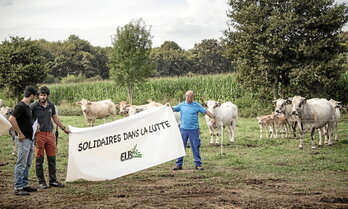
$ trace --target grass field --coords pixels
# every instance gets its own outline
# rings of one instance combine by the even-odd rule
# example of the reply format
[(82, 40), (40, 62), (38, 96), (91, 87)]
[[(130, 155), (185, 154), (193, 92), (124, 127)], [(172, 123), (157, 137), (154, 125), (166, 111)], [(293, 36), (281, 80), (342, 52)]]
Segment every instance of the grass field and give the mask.
[[(271, 139), (259, 139), (259, 130), (256, 118), (238, 118), (236, 141), (234, 145), (227, 146), (227, 130), (224, 134), (225, 138), (222, 156), (219, 147), (209, 145), (209, 135), (204, 118), (200, 116), (201, 137), (202, 141), (201, 154), (205, 171), (198, 171), (194, 169), (192, 154), (190, 149), (186, 149), (187, 155), (183, 171), (172, 171), (173, 161), (110, 181), (96, 182), (79, 181), (71, 183), (67, 183), (65, 188), (60, 189), (52, 188), (34, 193), (27, 197), (17, 197), (13, 195), (13, 173), (15, 162), (15, 157), (11, 155), (12, 149), (11, 139), (7, 136), (0, 136), (0, 208), (137, 208), (348, 208), (348, 115), (344, 115), (339, 126), (339, 142), (335, 141), (333, 146), (324, 146), (313, 151), (310, 147), (309, 134), (306, 135), (304, 150), (298, 149), (298, 139), (283, 138)], [(57, 171), (58, 177), (61, 181), (65, 180), (68, 162), (68, 136), (61, 131), (58, 143)], [(61, 120), (64, 124), (79, 127), (86, 127), (86, 122), (82, 116), (60, 116)], [(30, 172), (30, 178), (32, 185), (37, 186), (37, 181), (33, 162)], [(102, 120), (97, 120), (97, 125), (101, 124)]]

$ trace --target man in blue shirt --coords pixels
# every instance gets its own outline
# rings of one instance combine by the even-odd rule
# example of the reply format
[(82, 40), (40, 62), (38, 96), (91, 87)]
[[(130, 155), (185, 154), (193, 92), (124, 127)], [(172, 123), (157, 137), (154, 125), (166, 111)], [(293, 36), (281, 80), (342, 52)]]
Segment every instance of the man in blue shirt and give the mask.
[[(201, 166), (202, 163), (200, 155), (200, 150), (199, 152), (200, 146), (199, 128), (198, 113), (207, 114), (210, 118), (213, 118), (213, 122), (215, 122), (215, 116), (204, 108), (202, 105), (194, 101), (194, 95), (193, 91), (187, 91), (185, 95), (185, 101), (173, 107), (173, 111), (180, 112), (181, 117), (180, 131), (184, 145), (185, 149), (189, 138), (193, 154), (195, 167), (198, 170), (204, 170)], [(183, 165), (183, 157), (181, 157), (176, 160), (176, 167), (172, 170), (181, 170)]]

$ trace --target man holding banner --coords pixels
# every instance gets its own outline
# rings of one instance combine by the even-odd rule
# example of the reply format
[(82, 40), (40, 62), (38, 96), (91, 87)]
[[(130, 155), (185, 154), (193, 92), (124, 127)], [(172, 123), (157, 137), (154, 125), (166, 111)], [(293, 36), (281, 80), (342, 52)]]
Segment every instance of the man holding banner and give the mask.
[[(52, 120), (68, 135), (71, 131), (61, 123), (56, 111), (54, 103), (50, 102), (49, 99), (50, 91), (48, 87), (42, 86), (39, 90), (39, 100), (30, 105), (30, 108), (32, 112), (34, 119), (38, 119), (39, 126), (39, 130), (35, 137), (35, 141), (36, 169), (36, 173), (39, 183), (39, 187), (42, 189), (46, 189), (50, 187), (64, 187), (64, 185), (57, 181), (56, 174), (56, 154), (57, 148), (56, 139), (52, 131), (53, 127)], [(46, 184), (43, 167), (44, 161), (44, 153), (46, 153), (48, 163), (49, 179), (49, 186)]]
[(24, 195), (29, 195), (29, 192), (34, 192), (38, 189), (28, 186), (29, 180), (29, 168), (30, 168), (33, 156), (33, 144), (34, 146), (33, 137), (33, 122), (32, 113), (28, 105), (33, 101), (35, 97), (38, 93), (34, 87), (29, 86), (25, 89), (24, 94), (24, 98), (16, 104), (14, 109), (9, 118), (9, 122), (10, 122), (18, 137), (15, 138), (15, 142), (17, 151), (17, 160), (14, 173), (14, 194), (23, 196)]
[[(180, 131), (185, 148), (189, 138), (193, 154), (195, 167), (198, 170), (205, 170), (201, 166), (202, 163), (200, 155), (200, 150), (199, 152), (200, 146), (199, 128), (198, 113), (209, 115), (208, 116), (213, 119), (213, 123), (215, 123), (215, 117), (212, 113), (208, 111), (199, 103), (194, 101), (194, 95), (193, 91), (188, 90), (185, 95), (185, 101), (173, 107), (173, 110), (181, 113), (181, 118)], [(183, 162), (183, 157), (181, 157), (176, 160), (176, 167), (173, 168), (173, 170), (182, 170)]]

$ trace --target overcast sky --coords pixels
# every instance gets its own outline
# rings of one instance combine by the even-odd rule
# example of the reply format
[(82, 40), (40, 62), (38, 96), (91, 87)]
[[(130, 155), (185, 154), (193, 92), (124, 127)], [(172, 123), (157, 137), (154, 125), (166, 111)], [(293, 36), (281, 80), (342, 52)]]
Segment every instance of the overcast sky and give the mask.
[[(17, 36), (34, 39), (44, 39), (48, 41), (63, 41), (67, 39), (69, 35), (73, 34), (77, 35), (81, 39), (89, 41), (94, 46), (111, 46), (111, 37), (115, 35), (117, 27), (121, 27), (133, 20), (142, 18), (148, 26), (151, 26), (151, 33), (153, 37), (153, 47), (158, 47), (165, 41), (175, 41), (181, 47), (185, 49), (193, 48), (195, 43), (199, 43), (204, 39), (217, 39), (223, 36), (222, 31), (227, 28), (227, 18), (226, 13), (229, 8), (227, 4), (227, 0), (0, 0), (0, 41), (8, 40), (10, 36)], [(336, 1), (343, 2), (348, 0), (338, 0)]]

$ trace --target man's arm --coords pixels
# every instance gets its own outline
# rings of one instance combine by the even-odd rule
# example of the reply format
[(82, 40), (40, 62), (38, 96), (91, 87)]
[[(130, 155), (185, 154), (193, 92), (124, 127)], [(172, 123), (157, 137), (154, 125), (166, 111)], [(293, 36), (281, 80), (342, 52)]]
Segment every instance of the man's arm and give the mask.
[(20, 129), (17, 122), (16, 118), (14, 116), (10, 115), (9, 120), (10, 124), (11, 122), (12, 127), (18, 135), (20, 141), (23, 141), (25, 138), (25, 136)]
[(61, 128), (64, 132), (68, 134), (68, 133), (72, 133), (71, 132), (68, 127), (66, 127), (61, 123), (59, 118), (58, 118), (57, 114), (56, 114), (52, 116), (53, 120), (56, 124), (57, 126)]
[(209, 116), (212, 120), (213, 124), (214, 123), (216, 122), (216, 118), (215, 118), (214, 114), (213, 114), (209, 111), (207, 110), (205, 114)]
[(209, 116), (210, 118), (215, 119), (215, 117), (211, 112), (207, 110), (205, 114)]

